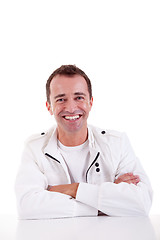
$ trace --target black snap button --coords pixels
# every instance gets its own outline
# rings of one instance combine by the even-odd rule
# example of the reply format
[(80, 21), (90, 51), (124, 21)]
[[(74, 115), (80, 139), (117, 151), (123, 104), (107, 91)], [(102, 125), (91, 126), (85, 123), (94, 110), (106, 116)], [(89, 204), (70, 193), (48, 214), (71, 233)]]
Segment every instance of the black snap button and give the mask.
[(99, 172), (100, 170), (100, 168), (96, 168), (96, 171)]
[(102, 130), (101, 134), (105, 134), (107, 132), (103, 131)]
[(97, 163), (96, 161), (95, 166), (98, 167), (99, 165), (98, 161)]
[(46, 133), (42, 132), (41, 135), (44, 135)]

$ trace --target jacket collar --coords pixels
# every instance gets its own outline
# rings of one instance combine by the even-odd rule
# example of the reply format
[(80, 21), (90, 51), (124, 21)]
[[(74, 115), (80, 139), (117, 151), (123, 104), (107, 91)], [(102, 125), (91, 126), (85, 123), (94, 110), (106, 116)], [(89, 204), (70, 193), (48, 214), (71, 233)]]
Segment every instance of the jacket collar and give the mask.
[[(44, 149), (44, 153), (47, 153), (51, 155), (52, 156), (56, 156), (58, 154), (59, 156), (58, 152), (57, 137), (57, 127), (54, 127), (52, 130), (52, 132), (50, 136), (47, 144), (45, 148)], [(99, 151), (99, 147), (97, 145), (95, 141), (95, 138), (93, 134), (92, 128), (89, 124), (88, 126), (88, 135), (89, 145), (89, 149), (92, 154), (94, 154)]]
[(52, 132), (48, 140), (47, 144), (44, 149), (44, 153), (47, 153), (51, 155), (52, 156), (58, 155), (57, 154), (58, 150), (57, 141), (57, 128), (55, 127), (50, 131)]

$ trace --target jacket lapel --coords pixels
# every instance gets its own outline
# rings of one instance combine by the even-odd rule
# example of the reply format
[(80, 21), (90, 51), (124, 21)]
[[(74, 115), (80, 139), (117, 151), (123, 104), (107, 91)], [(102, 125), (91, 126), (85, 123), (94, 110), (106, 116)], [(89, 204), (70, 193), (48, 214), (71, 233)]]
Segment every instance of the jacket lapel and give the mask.
[(66, 174), (68, 181), (68, 183), (71, 183), (71, 179), (69, 174), (67, 166), (63, 158), (58, 149), (57, 140), (57, 131), (56, 127), (53, 131), (53, 132), (45, 148), (44, 149), (44, 154), (48, 156), (50, 156), (50, 157), (54, 162), (54, 160), (58, 162), (59, 162), (59, 163), (63, 168)]

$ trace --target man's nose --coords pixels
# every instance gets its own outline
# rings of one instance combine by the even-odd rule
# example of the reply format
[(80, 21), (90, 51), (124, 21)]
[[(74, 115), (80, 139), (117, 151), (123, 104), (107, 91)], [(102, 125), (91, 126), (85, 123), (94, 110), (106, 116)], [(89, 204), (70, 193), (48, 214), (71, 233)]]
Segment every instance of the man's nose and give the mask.
[(74, 113), (74, 112), (77, 108), (77, 104), (76, 103), (73, 99), (69, 99), (66, 103), (65, 108), (65, 110), (69, 112), (70, 113)]

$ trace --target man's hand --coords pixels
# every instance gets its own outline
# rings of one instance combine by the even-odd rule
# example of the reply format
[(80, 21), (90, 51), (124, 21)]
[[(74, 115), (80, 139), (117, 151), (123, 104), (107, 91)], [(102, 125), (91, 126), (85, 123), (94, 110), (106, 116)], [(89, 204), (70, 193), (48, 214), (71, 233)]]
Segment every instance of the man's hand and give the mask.
[(119, 177), (117, 177), (119, 178), (115, 180), (114, 183), (118, 184), (122, 182), (127, 182), (125, 183), (132, 184), (130, 183), (137, 185), (140, 181), (140, 179), (138, 175), (133, 175), (133, 173), (127, 173), (125, 174), (124, 174)]
[[(70, 196), (74, 198), (76, 198), (77, 191), (78, 189), (79, 183), (71, 183), (73, 184), (68, 184), (52, 186), (48, 186), (48, 189), (46, 190), (53, 192), (57, 192), (65, 194)], [(132, 184), (130, 183), (137, 185), (140, 181), (140, 179), (138, 175), (133, 175), (133, 173), (127, 173), (125, 174), (124, 174), (119, 177), (113, 182), (116, 184), (118, 184), (122, 182), (127, 182), (125, 183)]]
[(74, 198), (76, 197), (77, 190), (79, 185), (79, 183), (73, 183), (71, 184), (59, 185), (53, 186), (49, 186), (47, 190), (49, 191), (62, 193), (70, 196)]

